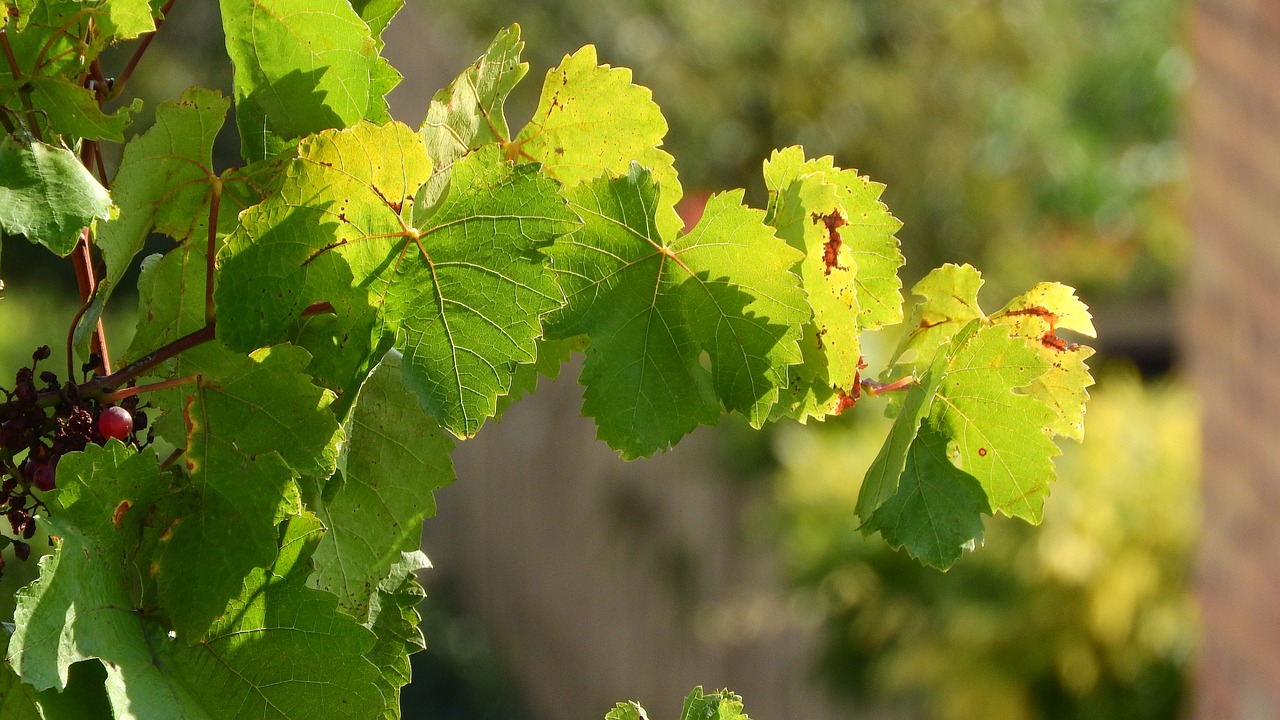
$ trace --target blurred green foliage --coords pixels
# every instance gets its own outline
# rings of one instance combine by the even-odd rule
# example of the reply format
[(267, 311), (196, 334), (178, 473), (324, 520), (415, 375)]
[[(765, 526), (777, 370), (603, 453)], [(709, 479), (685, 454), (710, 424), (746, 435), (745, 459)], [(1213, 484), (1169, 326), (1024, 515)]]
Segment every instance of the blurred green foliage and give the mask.
[(1198, 471), (1200, 459), (1197, 403), (1194, 394), (1178, 384), (1144, 385), (1131, 371), (1105, 373), (1089, 405), (1085, 443), (1066, 443), (1043, 524), (1037, 528), (1006, 518), (989, 519), (986, 546), (943, 575), (855, 532), (854, 505), (862, 478), (886, 432), (886, 420), (817, 429), (780, 426), (774, 440), (781, 465), (775, 479), (777, 504), (761, 511), (771, 521), (793, 582), (824, 622), (825, 661), (821, 670), (832, 687), (861, 707), (871, 705), (903, 708), (944, 720), (1014, 720), (1022, 718), (1168, 718), (1178, 714), (1196, 640), (1196, 609), (1190, 586), (1190, 562), (1199, 527)]
[(1166, 293), (1184, 256), (1185, 232), (1179, 214), (1184, 163), (1177, 137), (1178, 94), (1190, 83), (1190, 60), (1179, 46), (1183, 0), (1030, 0), (933, 2), (926, 0), (652, 0), (640, 3), (611, 0), (473, 0), (467, 3), (423, 3), (431, 18), (466, 30), (473, 53), (478, 53), (496, 29), (515, 20), (523, 26), (533, 72), (525, 93), (535, 93), (542, 71), (585, 42), (598, 44), (602, 61), (634, 68), (636, 81), (652, 88), (672, 127), (666, 142), (688, 191), (744, 186), (761, 202), (760, 164), (772, 148), (802, 143), (810, 156), (834, 154), (839, 165), (857, 168), (888, 185), (884, 200), (905, 225), (900, 233), (908, 261), (908, 283), (943, 261), (971, 262), (984, 270), (998, 294), (1010, 294), (1046, 277), (1065, 282), (1092, 295)]

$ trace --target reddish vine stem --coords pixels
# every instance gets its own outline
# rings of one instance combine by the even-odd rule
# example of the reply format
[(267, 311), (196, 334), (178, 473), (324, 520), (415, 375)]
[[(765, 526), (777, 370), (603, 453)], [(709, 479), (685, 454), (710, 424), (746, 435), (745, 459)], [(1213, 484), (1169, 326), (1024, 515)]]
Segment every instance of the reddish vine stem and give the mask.
[[(76, 392), (79, 397), (97, 399), (113, 391), (130, 380), (140, 376), (161, 363), (183, 352), (213, 339), (215, 332), (215, 325), (211, 324), (165, 345), (110, 375), (100, 376), (76, 386)], [(64, 391), (60, 389), (41, 392), (37, 395), (36, 406), (47, 407), (55, 405), (64, 400)], [(0, 410), (8, 408), (14, 401), (0, 404)]]
[(202, 378), (198, 375), (190, 375), (182, 377), (148, 384), (127, 387), (111, 392), (105, 393), (99, 397), (99, 402), (110, 403), (115, 403), (126, 398), (143, 393), (178, 387), (197, 382)]
[(165, 470), (169, 467), (184, 453), (185, 449), (180, 447), (175, 449), (160, 463), (159, 468), (161, 471)]
[[(97, 288), (97, 279), (93, 270), (90, 246), (90, 227), (85, 227), (81, 229), (80, 237), (72, 255), (72, 259), (82, 304), (88, 304)], [(100, 359), (98, 370), (103, 375), (110, 374), (110, 362), (105, 333), (101, 318), (99, 318), (91, 340), (92, 352), (97, 353)], [(81, 146), (81, 161), (88, 168), (93, 168), (93, 158), (97, 146), (96, 142), (85, 140)], [(69, 335), (74, 333), (75, 327), (74, 322), (68, 331)], [(70, 352), (67, 361), (72, 362)]]
[(100, 144), (93, 140), (93, 152), (97, 170), (102, 184), (106, 186), (110, 184), (108, 179)]
[(90, 393), (98, 395), (113, 391), (128, 381), (140, 376), (165, 361), (172, 358), (189, 349), (193, 348), (211, 340), (215, 337), (216, 327), (215, 323), (211, 322), (202, 328), (171, 342), (133, 362), (116, 372), (90, 381), (86, 385), (90, 387)]
[(43, 142), (42, 134), (36, 121), (35, 110), (31, 103), (29, 90), (23, 92), (22, 85), (23, 75), (17, 61), (8, 38), (8, 33), (0, 30), (0, 44), (10, 68), (14, 81), (20, 84), (19, 93), (26, 111), (29, 117), (30, 131), (39, 141)]
[[(74, 251), (72, 257), (83, 306), (76, 319), (77, 323), (87, 308), (97, 287), (97, 281), (92, 268), (92, 258), (89, 245), (90, 228), (86, 227), (81, 230), (80, 238)], [(99, 317), (91, 339), (91, 351), (99, 356), (99, 363), (96, 371), (103, 375), (110, 374), (110, 358), (102, 321)], [(75, 322), (68, 330), (70, 348), (70, 336), (74, 334)], [(67, 362), (71, 362), (70, 355)]]
[(217, 223), (222, 191), (222, 182), (215, 176), (212, 181), (212, 188), (208, 223), (206, 263), (205, 310), (205, 318), (207, 323), (212, 323), (214, 319), (214, 277)]
[(3, 50), (10, 68), (13, 78), (15, 82), (21, 82), (23, 76), (20, 69), (15, 55), (9, 42), (7, 32), (0, 31), (0, 46)]
[[(201, 328), (175, 340), (140, 358), (110, 375), (100, 376), (76, 386), (78, 396), (99, 399), (115, 391), (127, 382), (144, 374), (158, 365), (190, 349), (215, 339), (216, 323), (211, 322)], [(64, 398), (63, 390), (52, 390), (38, 393), (36, 404), (42, 407), (54, 406)], [(329, 301), (319, 301), (311, 304), (300, 313), (300, 317), (334, 313), (334, 308)], [(0, 403), (0, 410), (7, 409), (13, 402)]]
[(160, 16), (155, 22), (156, 30), (142, 35), (138, 46), (115, 82), (114, 86), (106, 96), (106, 101), (112, 101), (119, 97), (128, 81), (157, 33), (163, 24), (176, 0), (170, 0), (160, 8)]
[(86, 77), (85, 86), (94, 92), (96, 100), (100, 106), (105, 102), (105, 98), (109, 90), (107, 81), (98, 58), (94, 58), (91, 62)]
[(861, 380), (861, 384), (862, 390), (872, 397), (891, 392), (909, 389), (913, 385), (917, 383), (917, 379), (912, 375), (908, 375), (889, 383), (882, 383), (868, 378)]

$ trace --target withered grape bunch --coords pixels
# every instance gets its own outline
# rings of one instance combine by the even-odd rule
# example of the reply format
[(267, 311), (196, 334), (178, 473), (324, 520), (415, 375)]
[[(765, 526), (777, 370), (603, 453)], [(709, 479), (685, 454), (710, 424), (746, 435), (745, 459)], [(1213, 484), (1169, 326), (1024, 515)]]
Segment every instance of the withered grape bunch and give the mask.
[[(126, 397), (117, 405), (106, 405), (98, 398), (82, 397), (81, 387), (70, 381), (61, 384), (55, 372), (39, 369), (40, 362), (50, 357), (50, 347), (42, 346), (33, 352), (31, 367), (18, 369), (13, 389), (0, 387), (6, 399), (0, 405), (0, 512), (4, 513), (12, 535), (6, 538), (0, 525), (0, 548), (12, 543), (17, 559), (26, 560), (31, 552), (29, 541), (35, 536), (37, 513), (48, 510), (34, 491), (46, 492), (56, 488), (56, 472), (59, 459), (65, 454), (82, 450), (90, 443), (105, 444), (110, 437), (140, 447), (137, 431), (147, 428), (147, 416), (137, 409), (137, 396)], [(83, 368), (86, 373), (98, 363), (92, 358)], [(5, 562), (0, 555), (0, 574)]]

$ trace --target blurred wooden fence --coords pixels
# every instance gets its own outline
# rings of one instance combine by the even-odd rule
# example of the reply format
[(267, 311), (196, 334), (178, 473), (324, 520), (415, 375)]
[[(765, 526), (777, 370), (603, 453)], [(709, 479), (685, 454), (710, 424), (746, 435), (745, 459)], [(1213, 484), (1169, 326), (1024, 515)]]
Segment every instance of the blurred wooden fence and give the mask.
[(424, 546), (440, 574), (448, 574), (467, 610), (479, 616), (518, 676), (525, 696), (541, 720), (601, 719), (617, 700), (638, 699), (653, 718), (678, 717), (680, 700), (693, 686), (728, 687), (744, 694), (751, 717), (822, 719), (836, 716), (813, 684), (809, 654), (815, 634), (786, 603), (768, 550), (744, 539), (742, 490), (718, 475), (715, 433), (696, 433), (672, 452), (656, 459), (625, 463), (596, 438), (593, 422), (580, 416), (580, 392), (573, 367), (561, 381), (542, 388), (454, 454), (460, 482), (438, 493), (439, 515), (427, 523)]

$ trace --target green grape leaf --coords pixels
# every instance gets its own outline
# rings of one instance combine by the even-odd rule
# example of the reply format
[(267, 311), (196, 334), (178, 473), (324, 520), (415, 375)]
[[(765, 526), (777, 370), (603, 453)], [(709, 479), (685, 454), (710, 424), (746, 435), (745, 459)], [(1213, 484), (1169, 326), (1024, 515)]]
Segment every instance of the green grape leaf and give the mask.
[[(137, 101), (109, 115), (103, 112), (93, 91), (80, 84), (85, 70), (107, 44), (134, 37), (155, 28), (146, 0), (100, 0), (85, 2), (74, 0), (46, 0), (24, 9), (15, 24), (21, 32), (11, 32), (14, 27), (6, 27), (6, 62), (0, 64), (0, 106), (9, 110), (10, 116), (37, 138), (54, 144), (53, 135), (61, 136), (66, 145), (73, 146), (77, 138), (100, 139), (122, 142), (129, 115), (141, 106)], [(87, 30), (92, 21), (94, 32)]]
[[(699, 225), (670, 243), (659, 235), (655, 215), (660, 191), (647, 170), (634, 163), (628, 175), (618, 178), (603, 177), (564, 191), (586, 225), (557, 242), (549, 253), (569, 301), (549, 319), (548, 338), (566, 338), (586, 333), (590, 340), (581, 380), (586, 387), (583, 413), (597, 419), (599, 436), (626, 457), (649, 455), (674, 443), (697, 425), (717, 420), (720, 406), (743, 413), (757, 427), (765, 421), (786, 379), (787, 366), (800, 360), (798, 341), (809, 312), (798, 278), (790, 271), (800, 255), (762, 224), (763, 213), (742, 206), (740, 191), (711, 197)], [(701, 365), (701, 353), (709, 355), (710, 373)]]
[(659, 148), (668, 126), (649, 89), (632, 84), (631, 70), (597, 63), (595, 46), (587, 45), (571, 55), (566, 56), (558, 67), (548, 72), (536, 113), (512, 144), (509, 153), (541, 162), (551, 175), (568, 187), (594, 180), (602, 174), (626, 175), (633, 161), (649, 169), (655, 182), (662, 187), (661, 206), (656, 210), (659, 232), (664, 236), (673, 236), (683, 225), (674, 208), (683, 195), (672, 156)]
[(122, 40), (135, 38), (145, 33), (156, 31), (156, 27), (149, 0), (112, 0), (100, 4), (101, 13), (96, 16), (98, 29), (112, 40)]
[[(50, 533), (62, 538), (57, 552), (40, 560), (40, 579), (17, 592), (16, 629), (9, 646), (8, 659), (23, 680), (38, 690), (65, 688), (72, 663), (98, 658), (133, 669), (150, 665), (151, 658), (142, 635), (142, 614), (136, 610), (150, 580), (146, 559), (135, 555), (136, 543), (151, 508), (170, 491), (162, 478), (154, 455), (133, 453), (114, 440), (104, 447), (90, 446), (84, 452), (67, 454), (58, 463), (58, 489), (44, 498), (52, 514), (47, 520)], [(147, 680), (139, 676), (140, 691)]]
[(219, 415), (216, 400), (211, 408), (203, 393), (198, 392), (183, 416), (190, 430), (183, 457), (197, 501), (189, 513), (176, 519), (157, 555), (155, 570), (160, 602), (168, 612), (175, 631), (189, 642), (204, 636), (214, 622), (225, 613), (228, 602), (239, 594), (250, 571), (270, 565), (276, 554), (276, 525), (299, 505), (293, 473), (275, 452), (254, 456), (242, 451), (222, 434), (234, 432), (236, 422), (245, 420), (244, 414)]
[(933, 360), (933, 366), (908, 391), (888, 436), (864, 477), (855, 510), (858, 516), (867, 522), (876, 510), (898, 492), (900, 478), (905, 470), (909, 452), (920, 430), (921, 424), (929, 412), (946, 370), (948, 357), (945, 353), (939, 353)]
[(860, 498), (857, 511), (865, 524), (890, 496), (901, 492), (898, 467), (905, 468), (913, 448), (902, 449), (902, 439), (913, 434), (912, 444), (921, 442), (919, 434), (910, 432), (911, 425), (928, 426), (948, 439), (947, 457), (959, 469), (977, 478), (991, 509), (1038, 524), (1049, 484), (1054, 478), (1052, 458), (1059, 453), (1046, 428), (1055, 414), (1038, 399), (1014, 390), (1028, 387), (1051, 367), (1025, 339), (1011, 335), (1006, 325), (984, 325), (975, 320), (954, 337), (945, 353), (940, 353), (916, 390), (911, 390), (886, 444), (867, 474), (866, 500)]
[(574, 353), (584, 351), (587, 346), (586, 338), (581, 336), (556, 340), (538, 339), (535, 363), (518, 365), (509, 392), (499, 398), (495, 417), (500, 419), (511, 405), (536, 389), (540, 376), (553, 380), (557, 379), (564, 364), (569, 361)]
[(399, 331), (397, 346), (404, 350), (405, 385), (415, 392), (426, 409), (459, 437), (474, 435), (485, 418), (496, 413), (496, 398), (509, 390), (516, 364), (534, 363), (542, 316), (563, 305), (563, 295), (547, 267), (541, 251), (576, 224), (577, 219), (556, 192), (557, 186), (534, 164), (511, 165), (502, 159), (495, 145), (470, 154), (454, 166), (450, 191), (431, 216), (413, 218), (422, 238), (401, 263), (387, 292), (384, 315)]
[(897, 418), (886, 442), (868, 470), (856, 507), (865, 534), (879, 531), (890, 544), (902, 548), (925, 563), (945, 570), (958, 559), (963, 549), (981, 543), (981, 515), (999, 512), (1038, 524), (1054, 473), (1052, 460), (1059, 452), (1051, 438), (1058, 434), (1079, 439), (1083, 432), (1083, 408), (1092, 379), (1085, 362), (1093, 350), (1058, 338), (1059, 327), (1092, 337), (1094, 330), (1088, 310), (1068, 286), (1044, 282), (1010, 301), (1002, 310), (988, 317), (977, 303), (982, 276), (970, 266), (946, 265), (928, 274), (913, 290), (920, 298), (907, 325), (909, 330), (898, 346), (890, 375), (916, 376), (899, 406)]
[(46, 132), (52, 132), (67, 138), (79, 138), (123, 142), (125, 129), (128, 125), (131, 114), (141, 109), (141, 101), (137, 100), (109, 114), (104, 112), (98, 104), (93, 92), (70, 80), (62, 77), (42, 77), (31, 80), (31, 102), (42, 110), (39, 120), (47, 122)]
[(378, 688), (379, 673), (363, 656), (373, 647), (374, 635), (354, 620), (337, 613), (333, 596), (305, 588), (310, 554), (319, 538), (320, 524), (312, 518), (295, 516), (286, 526), (273, 566), (249, 573), (224, 614), (204, 637), (186, 638), (168, 629), (162, 617), (138, 602), (137, 589), (149, 579), (147, 546), (138, 539), (167, 529), (166, 513), (156, 505), (173, 497), (174, 489), (160, 476), (154, 456), (136, 454), (116, 443), (63, 457), (59, 467), (59, 490), (51, 497), (52, 519), (63, 542), (55, 554), (41, 561), (41, 579), (19, 592), (18, 629), (8, 649), (14, 667), (35, 689), (65, 688), (72, 661), (99, 657), (105, 665), (107, 691), (117, 717), (225, 720), (247, 717), (285, 719), (311, 716), (382, 717), (385, 705)]
[[(222, 611), (230, 597), (239, 591), (247, 571), (271, 563), (276, 545), (275, 525), (282, 513), (298, 504), (294, 477), (301, 473), (325, 476), (336, 468), (341, 429), (329, 408), (334, 394), (312, 385), (303, 370), (310, 358), (302, 349), (283, 345), (261, 350), (248, 357), (233, 352), (214, 339), (190, 349), (151, 372), (159, 379), (198, 378), (193, 383), (149, 394), (152, 403), (167, 414), (155, 424), (161, 436), (184, 450), (196, 501), (181, 515), (160, 550), (157, 563), (161, 597), (176, 626), (186, 637), (198, 637)], [(148, 258), (139, 281), (140, 298), (139, 326), (134, 345), (143, 351), (164, 344), (202, 326), (205, 268), (200, 243), (177, 248), (162, 258)]]
[(95, 242), (101, 250), (106, 269), (98, 284), (93, 301), (77, 325), (77, 342), (84, 342), (96, 326), (106, 302), (144, 244), (152, 228), (178, 240), (184, 240), (191, 236), (199, 218), (208, 216), (211, 191), (216, 181), (211, 160), (213, 142), (222, 125), (229, 103), (217, 92), (192, 87), (178, 100), (163, 103), (157, 107), (155, 125), (129, 142), (113, 184), (114, 199), (120, 210), (118, 217), (100, 225)]
[(109, 194), (71, 152), (37, 142), (27, 145), (5, 135), (0, 140), (0, 229), (6, 234), (21, 234), (61, 256), (68, 256), (78, 243), (80, 230), (96, 219), (109, 219), (112, 206)]
[(359, 623), (337, 611), (335, 597), (305, 586), (311, 566), (309, 561), (323, 530), (319, 520), (304, 515), (288, 518), (277, 558), (272, 568), (255, 570), (246, 578), (244, 589), (199, 645), (188, 645), (153, 637), (162, 659), (167, 659), (174, 675), (185, 682), (197, 705), (212, 718), (263, 718), (290, 720), (301, 717), (384, 718), (388, 699), (381, 696), (379, 671), (364, 658), (375, 642), (373, 634)]
[(859, 309), (854, 283), (857, 267), (846, 247), (842, 249), (837, 228), (845, 217), (833, 183), (829, 183), (806, 162), (799, 147), (776, 152), (765, 164), (764, 175), (770, 198), (766, 221), (780, 237), (805, 255), (798, 268), (814, 317), (805, 324), (801, 347), (803, 362), (792, 367), (784, 398), (775, 411), (776, 415), (793, 417), (803, 422), (812, 417), (820, 418), (842, 411), (845, 400), (857, 392), (861, 362), (858, 319)]
[[(405, 382), (426, 409), (456, 436), (471, 436), (496, 409), (496, 397), (508, 391), (516, 364), (533, 362), (542, 316), (564, 302), (540, 251), (577, 221), (556, 192), (556, 185), (533, 164), (511, 165), (495, 145), (469, 155), (455, 165), (449, 193), (435, 208), (421, 212), (409, 198), (426, 179), (430, 164), (416, 136), (401, 124), (376, 127), (364, 123), (347, 131), (322, 133), (303, 142), (279, 193), (246, 213), (220, 258), (221, 272), (217, 295), (219, 336), (234, 348), (246, 349), (277, 341), (305, 308), (355, 286), (364, 288), (386, 331), (396, 334), (395, 347), (404, 351)], [(383, 156), (380, 165), (370, 163), (371, 152)], [(402, 161), (391, 160), (397, 150)]]
[(895, 549), (905, 547), (910, 555), (926, 565), (945, 570), (957, 561), (966, 547), (971, 548), (982, 543), (983, 533), (982, 515), (991, 513), (984, 491), (973, 476), (957, 468), (948, 457), (948, 439), (925, 421), (907, 452), (896, 494), (884, 502), (861, 528), (864, 533), (880, 532), (885, 541)]
[(67, 685), (60, 690), (48, 689), (36, 693), (40, 716), (44, 720), (109, 720), (114, 717), (105, 683), (107, 675), (105, 666), (99, 660), (87, 660), (71, 665)]
[(378, 50), (382, 50), (384, 44), (381, 38), (382, 33), (393, 18), (402, 8), (405, 0), (352, 0), (351, 5), (360, 17), (368, 25), (373, 36), (378, 39)]
[[(0, 662), (0, 720), (42, 720), (40, 711), (37, 706), (36, 691), (30, 685), (24, 684), (8, 662)], [(0, 658), (8, 657), (10, 630), (0, 624)]]
[(5, 29), (14, 31), (23, 30), (36, 6), (40, 0), (4, 0), (0, 5), (0, 9), (4, 9), (4, 14), (0, 16), (4, 18), (7, 22)]
[[(192, 428), (184, 417), (195, 395), (213, 403), (216, 415), (235, 418), (218, 429), (222, 439), (235, 445), (244, 454), (254, 456), (276, 451), (296, 474), (326, 477), (336, 468), (342, 431), (330, 408), (336, 395), (313, 384), (306, 371), (311, 359), (305, 349), (284, 345), (259, 350), (247, 357), (231, 351), (215, 339), (192, 348), (150, 372), (157, 379), (200, 378), (197, 384), (150, 393), (151, 403), (181, 422), (175, 426), (162, 424), (162, 436), (180, 446), (186, 445)], [(135, 357), (203, 328), (205, 264), (199, 243), (174, 249), (162, 258), (148, 258), (139, 281), (140, 302), (139, 325), (129, 355)]]
[(605, 720), (648, 720), (647, 714), (638, 702), (633, 701), (629, 701), (624, 703), (617, 703), (614, 708), (605, 716)]
[(1022, 339), (1010, 336), (1006, 327), (994, 326), (979, 329), (956, 346), (938, 390), (929, 420), (954, 443), (951, 450), (954, 465), (976, 477), (994, 510), (1038, 524), (1049, 484), (1054, 478), (1052, 458), (1059, 452), (1046, 430), (1053, 413), (1034, 397), (1015, 393), (1009, 388), (1025, 388), (1049, 370), (1049, 363)]
[[(298, 505), (294, 476), (301, 472), (324, 476), (336, 467), (341, 430), (329, 407), (334, 394), (312, 385), (303, 370), (310, 358), (304, 350), (288, 346), (265, 348), (248, 357), (231, 352), (215, 340), (190, 349), (153, 373), (159, 378), (199, 377), (197, 383), (151, 394), (151, 401), (167, 414), (157, 424), (162, 436), (185, 451), (184, 457), (197, 501), (175, 524), (158, 555), (157, 574), (162, 601), (170, 613), (175, 627), (188, 637), (199, 637), (240, 589), (246, 572), (270, 563), (276, 550), (275, 526), (282, 514)], [(144, 338), (177, 336), (192, 314), (202, 313), (203, 303), (183, 302), (193, 294), (203, 298), (203, 257), (191, 247), (175, 249), (162, 260), (145, 264), (140, 284), (143, 323), (138, 334)], [(177, 317), (154, 317), (160, 309), (167, 309)]]
[[(401, 215), (412, 203), (412, 196), (430, 174), (430, 161), (414, 134), (399, 123), (381, 127), (362, 123), (347, 131), (328, 131), (301, 141), (297, 157), (289, 161), (278, 189), (264, 201), (246, 211), (220, 254), (216, 301), (219, 337), (235, 349), (248, 350), (279, 341), (295, 325), (303, 310), (313, 303), (328, 302), (354, 285), (367, 286), (368, 278), (354, 278), (346, 257), (339, 251), (382, 255), (362, 261), (375, 267), (388, 262), (394, 268), (397, 256), (388, 257), (388, 244), (400, 251), (407, 225)], [(364, 291), (380, 299), (381, 292)], [(349, 318), (338, 316), (344, 327)]]
[(366, 657), (382, 674), (381, 688), (386, 704), (385, 720), (400, 720), (399, 689), (411, 681), (410, 654), (426, 649), (426, 643), (419, 626), (421, 619), (416, 609), (425, 597), (425, 592), (416, 579), (415, 571), (432, 567), (422, 551), (401, 552), (401, 559), (391, 567), (388, 575), (379, 584), (376, 592), (371, 599), (368, 625), (378, 638)]
[(976, 298), (983, 283), (980, 273), (970, 265), (956, 265), (948, 263), (932, 271), (912, 287), (912, 294), (923, 299), (914, 306), (906, 325), (907, 331), (890, 360), (893, 374), (906, 375), (928, 366), (938, 348), (946, 343), (972, 320), (985, 318)]
[(703, 688), (699, 686), (692, 691), (685, 699), (679, 720), (750, 720), (743, 710), (742, 698), (728, 690), (721, 690), (714, 693), (704, 694)]
[(379, 45), (370, 29), (347, 1), (332, 0), (316, 5), (294, 0), (220, 0), (227, 49), (234, 66), (234, 95), (244, 157), (253, 162), (278, 153), (298, 139), (325, 129), (350, 127), (362, 119), (381, 123), (388, 119), (384, 96), (400, 78), (378, 54)]
[(420, 131), (428, 153), (437, 165), (437, 172), (452, 165), (459, 157), (488, 143), (509, 141), (510, 135), (503, 108), (506, 98), (527, 72), (528, 64), (520, 61), (520, 54), (524, 46), (518, 25), (512, 25), (498, 33), (484, 54), (453, 81), (448, 87), (438, 91), (432, 99)]
[(837, 168), (830, 156), (808, 161), (799, 147), (775, 151), (764, 167), (765, 179), (770, 198), (767, 221), (786, 242), (806, 254), (798, 269), (813, 310), (813, 320), (806, 325), (801, 347), (805, 361), (793, 367), (784, 399), (775, 411), (775, 416), (788, 416), (803, 421), (840, 413), (857, 398), (862, 362), (859, 333), (901, 321), (901, 286), (896, 274), (903, 262), (894, 233), (902, 226), (878, 199), (883, 187), (854, 171)]
[(1071, 330), (1089, 337), (1097, 337), (1087, 306), (1076, 297), (1072, 288), (1056, 283), (1041, 283), (1022, 295), (1015, 298), (991, 318), (993, 322), (1010, 325), (1017, 335), (1035, 341), (1037, 350), (1051, 363), (1050, 370), (1031, 384), (1027, 392), (1055, 411), (1056, 418), (1050, 425), (1052, 433), (1083, 441), (1085, 404), (1088, 398), (1087, 388), (1094, 383), (1085, 361), (1095, 353), (1092, 348), (1063, 340), (1056, 335), (1059, 328)]
[(425, 417), (413, 396), (405, 390), (402, 380), (399, 353), (391, 351), (369, 378), (349, 419), (349, 440), (345, 443), (340, 473), (327, 481), (318, 507), (312, 507), (328, 529), (314, 556), (316, 570), (311, 585), (335, 594), (343, 611), (359, 619), (369, 615), (369, 604), (379, 583), (401, 559), (401, 555), (420, 546), (422, 521), (436, 513), (433, 491), (451, 483), (455, 478), (450, 456), (454, 442), (429, 418)]

